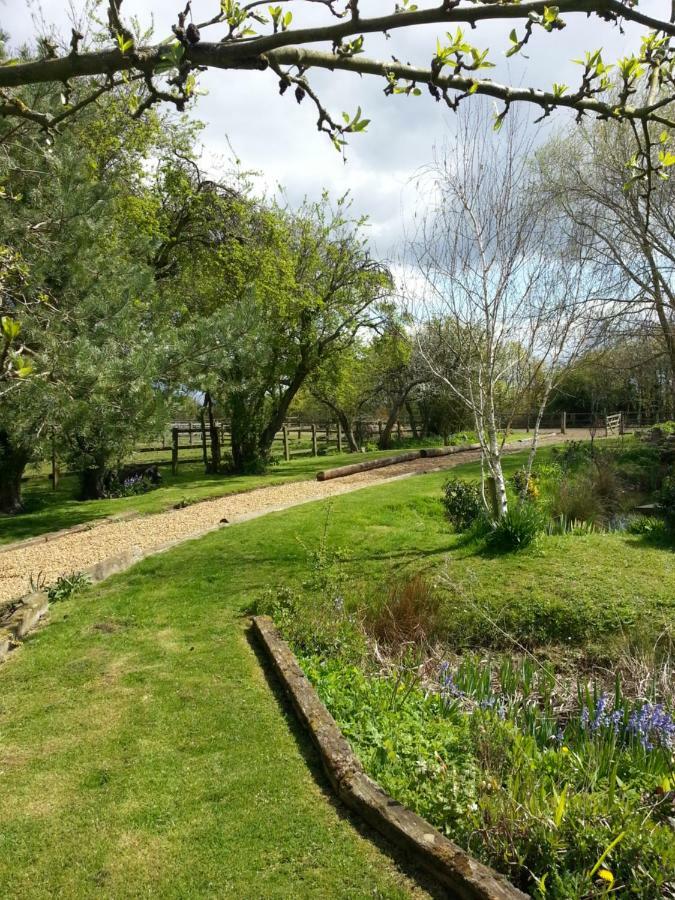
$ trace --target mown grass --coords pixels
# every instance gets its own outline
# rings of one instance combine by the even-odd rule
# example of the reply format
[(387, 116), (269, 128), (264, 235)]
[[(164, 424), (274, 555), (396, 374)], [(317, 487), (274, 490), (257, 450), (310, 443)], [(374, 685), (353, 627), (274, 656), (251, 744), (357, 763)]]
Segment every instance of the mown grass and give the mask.
[[(54, 606), (50, 624), (32, 637), (0, 671), (0, 881), (20, 897), (147, 896), (178, 897), (403, 897), (412, 891), (377, 848), (361, 837), (322, 791), (314, 756), (289, 710), (269, 686), (247, 637), (245, 611), (266, 588), (300, 583), (307, 578), (307, 547), (316, 548), (326, 523), (327, 503), (315, 503), (229, 528), (146, 561), (126, 574)], [(577, 647), (612, 634), (613, 623), (630, 612), (635, 632), (673, 618), (674, 554), (621, 534), (547, 538), (543, 547), (510, 557), (491, 558), (478, 554), (447, 529), (439, 499), (445, 472), (347, 494), (330, 503), (328, 543), (346, 550), (345, 573), (355, 589), (377, 596), (393, 573), (442, 572), (466, 590), (448, 598), (445, 622), (450, 639), (459, 614), (474, 621), (473, 641), (489, 643), (495, 630), (473, 605), (488, 605), (492, 619), (520, 609), (518, 622), (547, 621), (543, 611), (551, 604), (573, 618), (580, 607), (589, 613), (573, 642)]]

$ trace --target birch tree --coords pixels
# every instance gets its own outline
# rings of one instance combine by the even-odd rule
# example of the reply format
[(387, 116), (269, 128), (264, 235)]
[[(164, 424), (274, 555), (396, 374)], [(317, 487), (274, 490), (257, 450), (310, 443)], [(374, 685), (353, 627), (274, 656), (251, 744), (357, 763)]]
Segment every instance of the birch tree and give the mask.
[[(591, 294), (600, 319), (613, 325), (615, 332), (629, 338), (641, 337), (658, 338), (669, 367), (670, 413), (675, 416), (675, 183), (669, 175), (675, 156), (664, 148), (666, 135), (648, 126), (636, 130), (623, 124), (609, 130), (606, 123), (596, 121), (555, 137), (538, 152), (541, 186), (551, 205), (562, 213), (558, 220), (562, 236), (572, 236), (575, 243), (582, 245), (589, 267), (593, 267), (593, 288)], [(645, 170), (649, 177), (634, 177)]]
[(406, 292), (424, 326), (417, 331), (421, 352), (433, 374), (459, 398), (472, 414), (486, 472), (495, 485), (495, 515), (504, 516), (508, 506), (501, 456), (509, 427), (535, 382), (543, 382), (529, 460), (530, 469), (536, 450), (542, 416), (560, 370), (571, 358), (570, 344), (588, 335), (579, 325), (580, 295), (583, 290), (583, 260), (561, 257), (547, 235), (546, 209), (542, 196), (535, 193), (531, 166), (532, 138), (514, 117), (506, 123), (503, 135), (486, 138), (485, 112), (475, 111), (460, 116), (456, 138), (438, 153), (433, 163), (421, 177), (420, 189), (433, 198), (430, 209), (409, 249), (415, 262), (415, 273), (408, 281)]

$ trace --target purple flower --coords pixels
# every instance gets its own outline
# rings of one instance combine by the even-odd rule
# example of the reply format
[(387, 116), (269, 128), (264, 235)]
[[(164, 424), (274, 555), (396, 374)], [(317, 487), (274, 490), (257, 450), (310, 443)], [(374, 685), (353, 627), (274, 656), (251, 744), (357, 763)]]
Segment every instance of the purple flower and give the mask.
[(661, 704), (654, 705), (648, 702), (632, 712), (629, 718), (626, 730), (628, 735), (636, 740), (647, 750), (653, 749), (655, 745), (670, 747), (675, 746), (675, 720), (666, 712)]

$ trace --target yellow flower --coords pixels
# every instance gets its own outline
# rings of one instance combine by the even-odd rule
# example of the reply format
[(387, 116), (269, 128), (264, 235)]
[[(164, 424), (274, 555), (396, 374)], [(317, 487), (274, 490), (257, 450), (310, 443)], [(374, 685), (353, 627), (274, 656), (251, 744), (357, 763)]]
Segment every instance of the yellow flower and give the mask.
[(600, 868), (597, 874), (602, 879), (607, 882), (609, 887), (614, 884), (614, 877), (611, 871), (605, 868)]

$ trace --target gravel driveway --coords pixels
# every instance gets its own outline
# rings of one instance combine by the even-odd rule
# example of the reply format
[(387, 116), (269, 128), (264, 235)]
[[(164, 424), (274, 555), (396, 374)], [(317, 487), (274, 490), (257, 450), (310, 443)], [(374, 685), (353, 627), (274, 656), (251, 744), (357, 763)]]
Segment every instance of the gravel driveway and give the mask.
[[(25, 595), (31, 590), (31, 575), (34, 581), (39, 577), (49, 584), (62, 575), (83, 570), (124, 551), (137, 549), (146, 554), (162, 549), (169, 543), (187, 540), (219, 527), (224, 518), (231, 525), (255, 516), (334, 496), (412, 475), (447, 469), (479, 458), (479, 451), (465, 451), (451, 456), (411, 461), (326, 482), (302, 481), (267, 487), (194, 504), (185, 508), (121, 521), (111, 521), (93, 526), (90, 530), (67, 534), (47, 542), (6, 549), (0, 553), (0, 602)], [(570, 432), (566, 435), (546, 435), (541, 440), (542, 445), (587, 437), (587, 433)], [(505, 447), (505, 453), (524, 449), (520, 443)]]

